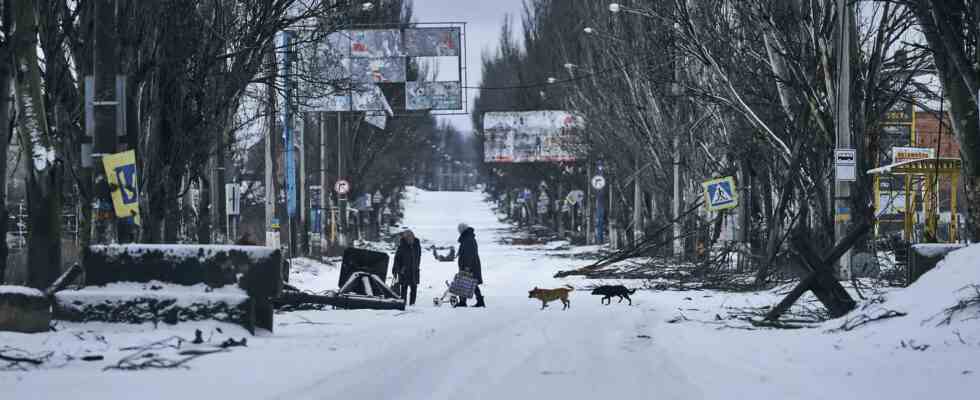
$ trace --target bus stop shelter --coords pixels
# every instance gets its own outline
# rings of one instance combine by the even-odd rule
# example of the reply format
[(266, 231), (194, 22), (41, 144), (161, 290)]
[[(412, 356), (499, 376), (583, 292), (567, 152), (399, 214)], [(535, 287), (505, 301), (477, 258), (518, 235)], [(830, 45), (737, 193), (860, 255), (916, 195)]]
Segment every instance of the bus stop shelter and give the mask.
[[(950, 222), (946, 242), (953, 243), (957, 241), (958, 220), (957, 207), (957, 191), (962, 165), (961, 159), (952, 158), (924, 158), (916, 160), (905, 161), (869, 170), (866, 172), (874, 177), (875, 205), (876, 214), (881, 208), (880, 199), (880, 185), (882, 177), (895, 177), (904, 178), (904, 236), (907, 241), (912, 242), (916, 217), (916, 210), (921, 202), (925, 221), (925, 236), (933, 242), (940, 242), (939, 233), (939, 204), (938, 200), (939, 184), (946, 177), (950, 183)], [(878, 222), (876, 218), (876, 233)], [(916, 185), (918, 189), (912, 190)]]

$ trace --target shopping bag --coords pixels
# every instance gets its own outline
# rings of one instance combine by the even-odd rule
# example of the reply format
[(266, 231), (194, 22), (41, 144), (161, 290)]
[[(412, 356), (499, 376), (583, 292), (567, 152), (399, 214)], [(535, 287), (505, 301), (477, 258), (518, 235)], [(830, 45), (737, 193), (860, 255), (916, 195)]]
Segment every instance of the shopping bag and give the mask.
[(455, 276), (450, 286), (450, 292), (462, 298), (466, 298), (467, 299), (473, 297), (475, 288), (477, 284), (476, 280), (469, 272), (458, 272)]

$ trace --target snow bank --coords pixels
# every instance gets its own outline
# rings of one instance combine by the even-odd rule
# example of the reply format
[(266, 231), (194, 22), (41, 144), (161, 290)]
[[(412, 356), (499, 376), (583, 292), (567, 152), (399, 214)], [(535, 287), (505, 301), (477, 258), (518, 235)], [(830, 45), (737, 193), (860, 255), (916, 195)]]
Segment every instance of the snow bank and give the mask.
[(221, 245), (181, 245), (167, 244), (163, 245), (143, 244), (127, 244), (127, 245), (93, 246), (93, 250), (110, 257), (115, 257), (124, 254), (139, 254), (149, 252), (162, 252), (166, 257), (179, 258), (186, 258), (197, 257), (202, 261), (215, 254), (222, 252), (229, 252), (236, 251), (249, 255), (250, 259), (254, 261), (258, 258), (263, 258), (271, 256), (277, 249), (271, 247), (249, 246)]
[(931, 258), (940, 256), (955, 250), (966, 247), (960, 244), (930, 243), (928, 244), (916, 244), (911, 247), (917, 253), (922, 256)]
[(244, 290), (230, 285), (218, 288), (210, 288), (204, 284), (189, 286), (165, 283), (157, 281), (145, 283), (122, 282), (108, 284), (104, 286), (91, 286), (76, 290), (62, 291), (57, 293), (56, 296), (60, 303), (78, 305), (103, 303), (107, 301), (128, 298), (153, 299), (158, 301), (167, 300), (176, 300), (175, 306), (182, 307), (188, 307), (198, 304), (205, 304), (224, 303), (232, 306), (242, 304), (248, 300), (248, 296)]
[(18, 294), (31, 297), (44, 297), (44, 294), (39, 290), (32, 288), (23, 286), (5, 285), (0, 285), (0, 294)]
[[(956, 305), (958, 301), (968, 296), (972, 291), (963, 290), (971, 285), (980, 285), (980, 243), (950, 253), (932, 270), (926, 273), (907, 289), (894, 292), (888, 299), (886, 306), (897, 311), (907, 312), (909, 316), (920, 321), (932, 318), (947, 308)], [(972, 314), (976, 316), (977, 309)]]

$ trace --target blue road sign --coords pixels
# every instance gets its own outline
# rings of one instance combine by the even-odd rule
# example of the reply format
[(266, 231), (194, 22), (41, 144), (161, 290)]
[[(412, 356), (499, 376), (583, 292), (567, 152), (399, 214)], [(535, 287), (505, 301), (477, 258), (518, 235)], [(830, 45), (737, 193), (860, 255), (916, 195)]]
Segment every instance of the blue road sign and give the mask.
[(705, 193), (706, 201), (706, 205), (709, 211), (718, 211), (733, 208), (738, 205), (738, 200), (735, 183), (733, 177), (725, 177), (714, 179), (701, 183)]

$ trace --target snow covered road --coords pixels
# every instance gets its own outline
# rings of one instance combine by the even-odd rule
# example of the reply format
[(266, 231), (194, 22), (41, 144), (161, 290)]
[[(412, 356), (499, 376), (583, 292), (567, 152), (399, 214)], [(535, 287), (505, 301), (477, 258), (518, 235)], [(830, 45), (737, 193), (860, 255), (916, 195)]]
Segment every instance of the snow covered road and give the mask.
[[(734, 294), (711, 292), (636, 292), (633, 303), (604, 306), (586, 291), (573, 292), (569, 311), (556, 306), (539, 311), (540, 303), (526, 297), (531, 287), (557, 287), (567, 283), (583, 288), (585, 281), (552, 279), (553, 272), (588, 262), (551, 256), (544, 246), (512, 246), (501, 242), (511, 228), (499, 222), (479, 193), (436, 193), (413, 190), (405, 204), (406, 226), (414, 230), (424, 247), (454, 245), (459, 221), (475, 227), (483, 263), (487, 309), (434, 307), (431, 298), (441, 295), (456, 266), (423, 256), (418, 304), (405, 311), (304, 311), (277, 315), (275, 335), (249, 337), (249, 347), (192, 361), (189, 370), (101, 371), (122, 357), (119, 347), (153, 341), (175, 334), (190, 338), (194, 328), (213, 333), (219, 325), (226, 336), (247, 336), (240, 328), (224, 324), (198, 323), (162, 327), (97, 324), (65, 324), (59, 332), (46, 335), (0, 334), (0, 344), (79, 355), (97, 352), (106, 356), (104, 363), (66, 362), (63, 367), (40, 370), (0, 372), (0, 399), (197, 399), (618, 399), (725, 399), (736, 398), (811, 399), (919, 399), (926, 397), (970, 398), (980, 387), (980, 324), (962, 325), (957, 332), (967, 344), (958, 343), (948, 330), (927, 331), (885, 329), (891, 321), (866, 330), (835, 334), (817, 328), (797, 331), (719, 329), (718, 325), (697, 322), (667, 323), (679, 314), (708, 322), (727, 305), (769, 305), (774, 299), (764, 293)], [(296, 283), (310, 289), (335, 289), (337, 268), (308, 265), (296, 270)], [(926, 351), (908, 349), (898, 343), (915, 338), (932, 346)]]

